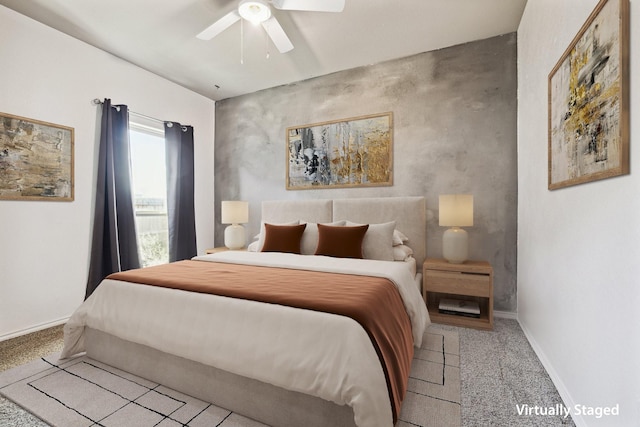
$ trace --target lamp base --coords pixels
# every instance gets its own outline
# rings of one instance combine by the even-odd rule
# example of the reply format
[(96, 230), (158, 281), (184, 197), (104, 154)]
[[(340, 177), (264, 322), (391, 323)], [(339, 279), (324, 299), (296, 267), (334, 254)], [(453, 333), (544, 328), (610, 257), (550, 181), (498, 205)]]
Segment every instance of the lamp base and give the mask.
[(246, 241), (245, 228), (241, 225), (233, 224), (226, 227), (224, 235), (224, 240), (225, 246), (231, 250), (238, 250), (244, 248)]
[(443, 257), (450, 263), (464, 263), (468, 258), (468, 233), (464, 230), (458, 227), (453, 227), (446, 230), (443, 235)]

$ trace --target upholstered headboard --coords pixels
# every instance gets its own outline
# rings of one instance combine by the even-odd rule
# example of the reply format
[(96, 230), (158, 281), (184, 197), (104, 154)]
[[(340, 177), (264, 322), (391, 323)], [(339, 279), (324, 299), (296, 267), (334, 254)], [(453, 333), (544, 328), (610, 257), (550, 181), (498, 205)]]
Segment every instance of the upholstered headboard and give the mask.
[(426, 256), (426, 224), (425, 201), (424, 197), (386, 197), (382, 198), (371, 198), (298, 200), (264, 201), (262, 205), (262, 222), (282, 223), (298, 220), (307, 222), (324, 223), (341, 220), (348, 220), (353, 222), (370, 224), (396, 221), (396, 229), (406, 235), (410, 240), (405, 244), (413, 249), (417, 265), (421, 266)]

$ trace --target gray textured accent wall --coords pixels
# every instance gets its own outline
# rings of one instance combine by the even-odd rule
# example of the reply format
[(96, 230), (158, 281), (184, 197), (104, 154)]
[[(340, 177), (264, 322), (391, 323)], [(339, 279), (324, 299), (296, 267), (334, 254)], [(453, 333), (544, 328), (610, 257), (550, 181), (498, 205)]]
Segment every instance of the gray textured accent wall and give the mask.
[[(443, 228), (438, 226), (438, 194), (468, 193), (474, 195), (474, 226), (468, 228), (471, 258), (489, 260), (494, 268), (495, 310), (516, 311), (517, 189), (517, 148), (516, 143), (517, 109), (516, 33), (506, 35), (324, 76), (239, 97), (216, 102), (215, 167), (216, 245), (223, 245), (224, 226), (219, 223), (220, 201), (225, 200), (246, 200), (250, 202), (250, 223), (246, 225), (249, 236), (255, 235), (259, 230), (260, 204), (263, 200), (425, 195), (427, 207), (427, 257), (441, 257)], [(392, 111), (394, 119), (394, 185), (389, 187), (350, 188), (289, 191), (285, 190), (285, 129), (289, 127), (378, 113)]]

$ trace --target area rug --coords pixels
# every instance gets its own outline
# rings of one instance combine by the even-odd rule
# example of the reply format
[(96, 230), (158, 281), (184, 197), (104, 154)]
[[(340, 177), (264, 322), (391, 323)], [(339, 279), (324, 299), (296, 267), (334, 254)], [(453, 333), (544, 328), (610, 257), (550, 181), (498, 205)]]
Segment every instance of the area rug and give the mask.
[[(83, 356), (59, 362), (56, 353), (27, 364), (0, 373), (0, 394), (11, 400), (51, 425), (63, 427), (100, 426), (156, 426), (161, 427), (184, 426), (256, 427), (265, 425), (226, 410)], [(431, 327), (426, 331), (422, 348), (416, 351), (413, 361), (408, 390), (397, 427), (422, 426), (459, 426), (461, 422), (459, 340), (457, 331), (442, 330)]]

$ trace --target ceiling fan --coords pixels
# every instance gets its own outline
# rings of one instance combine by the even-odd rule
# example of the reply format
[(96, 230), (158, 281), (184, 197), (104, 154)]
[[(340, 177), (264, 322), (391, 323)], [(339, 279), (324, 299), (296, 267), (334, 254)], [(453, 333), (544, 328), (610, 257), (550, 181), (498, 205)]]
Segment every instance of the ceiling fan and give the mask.
[(285, 53), (293, 49), (293, 45), (284, 31), (277, 19), (272, 15), (269, 3), (275, 8), (281, 10), (315, 11), (320, 12), (341, 12), (344, 8), (345, 0), (271, 0), (268, 2), (265, 0), (241, 0), (237, 9), (228, 13), (198, 34), (197, 38), (204, 40), (210, 40), (241, 19), (244, 19), (256, 25), (261, 24), (264, 29), (271, 39), (276, 47), (281, 53)]

